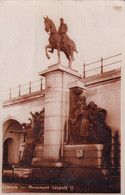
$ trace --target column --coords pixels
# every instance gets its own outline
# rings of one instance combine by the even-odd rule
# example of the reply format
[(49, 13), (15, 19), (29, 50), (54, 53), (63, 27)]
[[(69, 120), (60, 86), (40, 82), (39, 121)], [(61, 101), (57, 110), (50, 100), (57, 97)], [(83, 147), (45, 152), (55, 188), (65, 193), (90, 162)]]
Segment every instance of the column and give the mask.
[(59, 161), (62, 155), (63, 157), (63, 155), (64, 133), (69, 113), (69, 83), (71, 83), (80, 79), (81, 77), (78, 72), (70, 69), (64, 66), (58, 65), (55, 65), (51, 66), (46, 70), (39, 73), (40, 76), (44, 76), (45, 78), (45, 119), (44, 140), (44, 159), (55, 160)]

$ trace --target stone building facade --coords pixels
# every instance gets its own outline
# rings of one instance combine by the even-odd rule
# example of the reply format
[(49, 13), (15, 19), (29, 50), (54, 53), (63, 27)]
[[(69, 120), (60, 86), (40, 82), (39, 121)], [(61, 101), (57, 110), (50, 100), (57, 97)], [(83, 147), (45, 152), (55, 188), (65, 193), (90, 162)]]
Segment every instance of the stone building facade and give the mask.
[[(23, 122), (27, 122), (30, 115), (30, 111), (34, 112), (38, 112), (43, 108), (45, 108), (44, 133), (44, 143), (37, 143), (35, 149), (34, 157), (32, 160), (32, 166), (39, 167), (50, 166), (69, 167), (77, 167), (79, 175), (84, 173), (87, 177), (85, 170), (81, 172), (80, 167), (88, 168), (95, 168), (90, 170), (89, 171), (90, 175), (93, 174), (93, 170), (97, 169), (101, 169), (102, 158), (103, 144), (84, 144), (80, 143), (76, 144), (71, 144), (68, 142), (69, 136), (68, 121), (70, 109), (70, 89), (75, 87), (81, 89), (82, 89), (82, 93), (86, 98), (87, 104), (93, 100), (99, 107), (106, 109), (108, 114), (106, 119), (106, 123), (111, 127), (112, 131), (112, 149), (111, 154), (112, 168), (115, 167), (120, 168), (120, 137), (121, 133), (120, 120), (120, 115), (121, 111), (120, 104), (121, 99), (120, 95), (121, 91), (121, 73), (120, 69), (118, 69), (100, 74), (95, 76), (91, 76), (85, 79), (83, 79), (79, 73), (75, 71), (60, 65), (55, 65), (50, 67), (46, 70), (39, 73), (40, 76), (45, 77), (46, 82), (45, 89), (40, 91), (7, 100), (3, 102), (3, 117), (4, 115), (3, 124), (3, 167), (6, 167), (7, 163), (16, 165), (19, 161), (23, 152), (24, 146), (25, 145), (23, 135), (16, 133), (11, 133), (12, 130), (16, 131), (21, 130), (21, 125)], [(104, 170), (103, 169), (101, 173), (102, 175)], [(95, 176), (97, 173), (95, 171)]]

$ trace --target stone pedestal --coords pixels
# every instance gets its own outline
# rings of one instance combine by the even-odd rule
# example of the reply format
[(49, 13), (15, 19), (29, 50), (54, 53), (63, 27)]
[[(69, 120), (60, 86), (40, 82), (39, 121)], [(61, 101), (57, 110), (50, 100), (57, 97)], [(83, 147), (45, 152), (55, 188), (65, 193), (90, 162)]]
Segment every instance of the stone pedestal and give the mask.
[(73, 166), (90, 168), (94, 167), (97, 168), (101, 168), (102, 158), (102, 151), (104, 146), (101, 144), (84, 144), (80, 145), (65, 145), (64, 150), (64, 161), (67, 162)]
[[(78, 81), (81, 77), (79, 73), (77, 71), (73, 70), (61, 65), (54, 65), (52, 66), (51, 66), (46, 70), (39, 73), (40, 76), (45, 77), (45, 119), (44, 140), (44, 159), (47, 160), (53, 160), (58, 161), (63, 155), (64, 135), (65, 132), (67, 127), (68, 122), (69, 110), (69, 83), (71, 83), (75, 81)], [(84, 86), (82, 82), (82, 86), (84, 89)]]

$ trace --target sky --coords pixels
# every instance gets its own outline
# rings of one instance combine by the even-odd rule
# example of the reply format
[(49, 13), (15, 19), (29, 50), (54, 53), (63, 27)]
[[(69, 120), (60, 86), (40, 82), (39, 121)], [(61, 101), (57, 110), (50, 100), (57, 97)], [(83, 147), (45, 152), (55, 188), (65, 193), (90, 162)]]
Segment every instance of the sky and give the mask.
[[(40, 78), (38, 73), (43, 70), (47, 69), (51, 65), (57, 63), (57, 54), (55, 49), (54, 54), (50, 54), (51, 59), (47, 60), (45, 53), (45, 46), (49, 43), (48, 41), (49, 35), (45, 32), (44, 21), (43, 17), (47, 16), (52, 19), (58, 29), (60, 22), (60, 18), (63, 17), (65, 22), (68, 26), (68, 35), (75, 43), (79, 54), (74, 53), (75, 60), (72, 65), (73, 68), (81, 73), (83, 72), (83, 63), (89, 63), (97, 60), (103, 57), (111, 56), (122, 52), (124, 47), (122, 42), (125, 38), (125, 32), (123, 28), (123, 21), (125, 18), (125, 7), (123, 1), (53, 1), (27, 0), (11, 1), (0, 1), (0, 79), (0, 87), (2, 87), (2, 91), (1, 95), (2, 99), (7, 99), (6, 94), (9, 88), (18, 86), (20, 84), (27, 83), (31, 80), (34, 81)], [(64, 54), (61, 51), (61, 64), (68, 67), (68, 62)]]

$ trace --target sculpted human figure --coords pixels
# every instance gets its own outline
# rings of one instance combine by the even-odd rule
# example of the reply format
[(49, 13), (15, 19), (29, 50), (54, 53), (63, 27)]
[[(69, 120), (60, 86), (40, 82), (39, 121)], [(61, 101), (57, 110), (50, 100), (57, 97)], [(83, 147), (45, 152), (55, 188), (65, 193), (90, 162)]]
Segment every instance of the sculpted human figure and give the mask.
[(80, 95), (75, 98), (75, 104), (72, 111), (73, 113), (72, 117), (68, 120), (70, 120), (70, 127), (71, 131), (77, 132), (76, 133), (75, 140), (82, 140), (86, 137), (88, 137), (89, 133), (88, 135), (89, 131), (88, 132), (89, 128), (89, 124), (88, 113), (88, 109), (86, 101), (86, 97), (82, 95)]
[(79, 124), (80, 132), (80, 136), (83, 137), (87, 137), (88, 135), (89, 124), (88, 115), (88, 109), (86, 101), (86, 97), (81, 95), (80, 95), (76, 103), (76, 104), (79, 109), (80, 110), (76, 112), (76, 121), (79, 120), (80, 120)]
[(96, 121), (95, 121), (97, 114), (97, 106), (93, 101), (89, 103), (88, 106), (89, 112), (89, 116), (90, 122), (94, 124), (95, 126)]
[[(77, 97), (75, 101), (75, 104), (73, 108), (73, 112), (74, 116), (73, 115), (72, 123), (75, 124), (75, 122), (77, 126), (78, 125), (78, 121), (81, 120), (82, 114), (82, 112), (80, 112), (84, 109), (83, 108), (86, 104), (86, 100), (85, 96), (80, 96), (82, 97)], [(80, 126), (80, 123), (79, 124)]]
[(66, 33), (68, 30), (67, 24), (64, 23), (64, 19), (62, 18), (60, 18), (60, 26), (58, 30), (59, 35), (60, 33), (61, 39), (62, 47), (66, 48), (66, 47), (69, 43), (69, 38)]
[(88, 137), (89, 135), (89, 128), (90, 124), (89, 119), (89, 114), (88, 107), (86, 106), (84, 106), (81, 112), (82, 117), (81, 122), (80, 129), (80, 133), (81, 137)]

